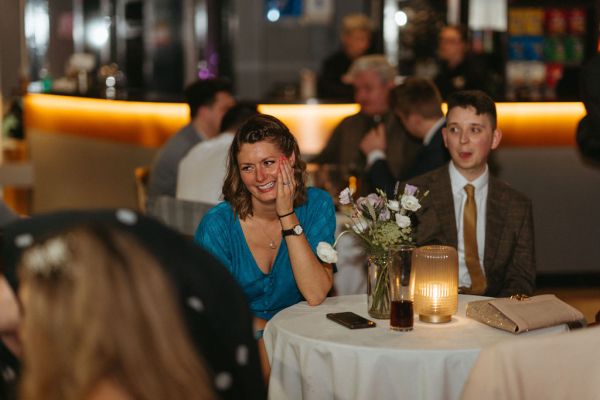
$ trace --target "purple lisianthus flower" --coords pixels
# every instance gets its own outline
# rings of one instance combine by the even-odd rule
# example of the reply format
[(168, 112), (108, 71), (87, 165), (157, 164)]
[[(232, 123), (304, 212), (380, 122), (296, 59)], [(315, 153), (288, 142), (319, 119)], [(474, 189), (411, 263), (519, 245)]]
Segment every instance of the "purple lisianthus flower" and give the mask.
[(360, 197), (357, 201), (357, 206), (361, 208), (363, 207), (367, 207), (367, 203), (372, 205), (375, 209), (382, 206), (384, 202), (383, 197), (382, 199), (379, 195), (372, 193), (365, 197)]
[(409, 184), (406, 184), (404, 192), (405, 195), (413, 196), (416, 192), (417, 191), (417, 187)]
[(383, 206), (384, 202), (384, 199), (380, 196), (376, 194), (372, 193), (367, 196), (367, 200), (373, 207), (377, 208)]
[[(356, 201), (357, 207), (363, 215), (367, 216), (372, 219), (379, 219), (379, 215), (382, 209), (382, 208), (386, 208), (384, 199), (376, 194), (372, 193), (365, 197), (361, 197)], [(369, 210), (369, 205), (373, 208), (374, 214), (371, 214)]]
[(339, 196), (339, 200), (340, 204), (345, 205), (347, 205), (351, 203), (352, 201), (352, 191), (348, 188), (346, 188), (340, 192)]
[(390, 210), (386, 207), (385, 207), (381, 209), (378, 219), (382, 221), (387, 221), (390, 219), (391, 215), (391, 214)]
[(366, 206), (367, 202), (367, 199), (368, 198), (360, 196), (356, 201), (356, 204), (359, 209), (361, 209), (364, 207), (362, 206)]

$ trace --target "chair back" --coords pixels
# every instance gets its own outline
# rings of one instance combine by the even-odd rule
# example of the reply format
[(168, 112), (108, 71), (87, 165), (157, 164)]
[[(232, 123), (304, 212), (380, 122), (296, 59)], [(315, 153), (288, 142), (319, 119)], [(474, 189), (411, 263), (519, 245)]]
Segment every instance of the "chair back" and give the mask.
[(463, 388), (461, 400), (497, 399), (598, 399), (600, 391), (600, 364), (597, 356), (600, 345), (600, 328), (594, 327), (566, 333), (546, 335), (531, 331), (529, 337), (503, 341), (495, 345), (482, 349)]
[(150, 166), (139, 166), (134, 169), (134, 176), (136, 189), (137, 205), (139, 211), (143, 213), (147, 212), (146, 211), (147, 193), (147, 187), (150, 171)]
[(189, 236), (193, 236), (199, 223), (203, 216), (215, 204), (204, 203), (178, 199), (170, 196), (165, 196), (148, 197), (146, 213), (162, 222), (173, 229), (178, 231), (183, 234)]

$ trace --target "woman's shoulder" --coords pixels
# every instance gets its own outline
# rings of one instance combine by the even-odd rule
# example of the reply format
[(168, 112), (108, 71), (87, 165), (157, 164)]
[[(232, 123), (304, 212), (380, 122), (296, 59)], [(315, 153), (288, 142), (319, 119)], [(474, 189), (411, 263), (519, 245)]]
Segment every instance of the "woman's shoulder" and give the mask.
[(231, 215), (233, 218), (233, 210), (229, 202), (225, 201), (222, 201), (210, 209), (205, 215), (207, 216), (211, 215), (215, 215), (221, 217), (225, 217), (223, 216)]
[(195, 235), (195, 240), (199, 243), (201, 243), (206, 246), (208, 242), (215, 240), (231, 234), (230, 232), (234, 229), (234, 225), (236, 221), (234, 213), (229, 203), (225, 202), (222, 202), (210, 209), (202, 218), (197, 228)]
[(324, 211), (325, 213), (329, 210), (334, 210), (334, 204), (330, 194), (326, 191), (318, 188), (312, 187), (307, 188), (307, 200), (303, 207), (309, 214), (318, 213), (322, 214)]
[(328, 202), (333, 203), (332, 199), (329, 193), (326, 191), (322, 189), (314, 187), (308, 187), (307, 190), (307, 196), (308, 202), (316, 201), (321, 202)]
[(206, 223), (215, 224), (213, 223), (222, 224), (227, 224), (231, 223), (235, 221), (235, 215), (231, 206), (229, 202), (224, 201), (219, 203), (213, 207), (206, 213), (202, 219), (201, 223)]

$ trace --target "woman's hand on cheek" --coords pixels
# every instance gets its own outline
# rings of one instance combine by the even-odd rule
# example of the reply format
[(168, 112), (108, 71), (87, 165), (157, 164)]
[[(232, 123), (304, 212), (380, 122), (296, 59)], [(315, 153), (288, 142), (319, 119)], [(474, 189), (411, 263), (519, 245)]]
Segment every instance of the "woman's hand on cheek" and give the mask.
[(284, 215), (293, 211), (293, 206), (296, 184), (294, 178), (293, 171), (289, 161), (286, 157), (282, 155), (279, 160), (279, 164), (277, 179), (277, 190), (276, 209), (278, 215)]

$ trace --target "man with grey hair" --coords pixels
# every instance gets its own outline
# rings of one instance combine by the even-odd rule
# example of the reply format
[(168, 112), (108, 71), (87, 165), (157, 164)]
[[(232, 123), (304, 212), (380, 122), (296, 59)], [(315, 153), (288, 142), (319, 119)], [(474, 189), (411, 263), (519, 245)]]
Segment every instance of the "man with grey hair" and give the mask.
[[(360, 111), (342, 120), (334, 130), (325, 147), (312, 161), (319, 164), (335, 164), (342, 170), (348, 171), (359, 176), (363, 173), (367, 160), (365, 156), (360, 150), (359, 146), (364, 136), (372, 130), (382, 125), (385, 129), (387, 147), (385, 153), (386, 158), (392, 170), (402, 173), (412, 164), (421, 146), (419, 142), (406, 133), (400, 122), (390, 109), (389, 100), (390, 91), (395, 85), (396, 70), (383, 55), (367, 55), (359, 58), (354, 62), (345, 78), (353, 84), (355, 101), (360, 105)], [(363, 192), (374, 188), (363, 187)]]

